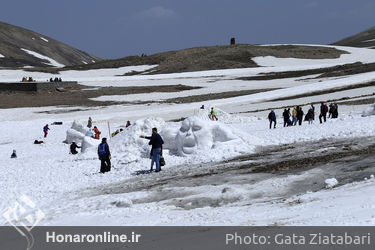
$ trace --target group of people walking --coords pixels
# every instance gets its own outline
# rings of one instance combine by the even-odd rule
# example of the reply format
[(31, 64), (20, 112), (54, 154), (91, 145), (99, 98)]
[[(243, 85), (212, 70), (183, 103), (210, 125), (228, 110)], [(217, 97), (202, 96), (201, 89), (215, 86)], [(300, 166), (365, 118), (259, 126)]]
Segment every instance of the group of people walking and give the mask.
[[(303, 119), (304, 114), (303, 110), (301, 106), (294, 106), (291, 113), (290, 108), (285, 108), (282, 114), (283, 118), (283, 126), (285, 127), (292, 126), (301, 125), (303, 121), (308, 121), (311, 125), (315, 118), (315, 108), (313, 104), (311, 104), (305, 117)], [(323, 102), (321, 102), (319, 118), (320, 123), (326, 122), (327, 117), (327, 113), (329, 114), (328, 118), (338, 118), (338, 107), (337, 103), (331, 103), (329, 107)], [(269, 128), (276, 128), (276, 115), (273, 109), (268, 115), (268, 119), (270, 123)]]

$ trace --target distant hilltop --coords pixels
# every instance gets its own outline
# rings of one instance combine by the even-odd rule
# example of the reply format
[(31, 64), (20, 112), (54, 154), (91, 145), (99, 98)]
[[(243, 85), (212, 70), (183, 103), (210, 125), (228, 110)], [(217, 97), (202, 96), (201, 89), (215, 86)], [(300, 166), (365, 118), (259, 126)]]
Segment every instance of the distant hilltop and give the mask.
[(65, 44), (43, 35), (20, 27), (1, 22), (0, 23), (0, 67), (40, 67), (44, 68), (51, 67), (57, 67), (70, 66), (80, 64), (85, 64), (94, 63), (101, 60), (101, 59), (79, 50), (71, 47)]
[[(108, 68), (115, 68), (127, 66), (146, 65), (156, 65), (152, 69), (142, 72), (131, 72), (127, 75), (136, 74), (152, 74), (185, 72), (224, 69), (258, 67), (252, 58), (271, 56), (279, 58), (324, 59), (338, 58), (345, 52), (338, 49), (318, 45), (314, 46), (294, 45), (272, 45), (268, 46), (245, 44), (235, 44), (234, 38), (231, 39), (231, 45), (198, 47), (158, 53), (150, 55), (145, 54), (125, 57), (117, 59), (104, 60), (86, 53), (43, 35), (20, 27), (0, 22), (0, 67), (15, 68), (32, 68), (26, 70), (56, 73), (61, 70), (82, 70)], [(374, 27), (356, 35), (346, 38), (335, 43), (332, 45), (337, 45), (357, 47), (375, 48), (375, 27)]]
[(350, 36), (339, 41), (334, 43), (334, 45), (347, 46), (353, 47), (368, 48), (375, 49), (375, 26), (371, 28), (359, 33), (352, 36)]

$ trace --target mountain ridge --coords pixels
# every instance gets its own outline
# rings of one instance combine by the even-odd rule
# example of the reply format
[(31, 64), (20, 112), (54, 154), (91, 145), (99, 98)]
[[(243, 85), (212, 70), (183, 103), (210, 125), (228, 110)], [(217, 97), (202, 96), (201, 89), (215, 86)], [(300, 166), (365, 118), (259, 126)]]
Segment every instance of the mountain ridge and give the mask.
[(21, 27), (9, 24), (4, 22), (0, 22), (0, 67), (41, 67), (41, 68), (57, 66), (71, 66), (79, 64), (90, 63), (96, 62), (102, 60), (101, 58), (94, 56), (44, 35)]

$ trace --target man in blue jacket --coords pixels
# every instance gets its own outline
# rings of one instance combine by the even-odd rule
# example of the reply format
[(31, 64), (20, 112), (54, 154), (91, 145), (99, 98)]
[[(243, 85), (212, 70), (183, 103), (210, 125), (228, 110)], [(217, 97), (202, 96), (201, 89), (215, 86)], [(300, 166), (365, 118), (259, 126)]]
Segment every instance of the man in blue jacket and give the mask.
[(157, 132), (157, 128), (153, 128), (152, 131), (152, 136), (148, 137), (142, 136), (140, 136), (140, 138), (144, 138), (150, 140), (149, 145), (152, 145), (151, 154), (151, 167), (150, 171), (154, 170), (153, 169), (154, 161), (156, 164), (156, 172), (158, 172), (161, 170), (160, 165), (160, 157), (162, 154), (162, 144), (164, 144), (164, 142), (160, 135)]
[(102, 142), (101, 143), (98, 147), (98, 156), (101, 161), (101, 165), (100, 172), (101, 173), (109, 172), (111, 169), (111, 164), (110, 160), (111, 156), (108, 144), (107, 145), (107, 140), (106, 138), (102, 138)]
[(274, 128), (276, 128), (276, 116), (274, 111), (272, 109), (270, 113), (269, 113), (268, 117), (270, 124), (269, 128), (271, 129), (272, 127), (272, 123), (274, 123)]

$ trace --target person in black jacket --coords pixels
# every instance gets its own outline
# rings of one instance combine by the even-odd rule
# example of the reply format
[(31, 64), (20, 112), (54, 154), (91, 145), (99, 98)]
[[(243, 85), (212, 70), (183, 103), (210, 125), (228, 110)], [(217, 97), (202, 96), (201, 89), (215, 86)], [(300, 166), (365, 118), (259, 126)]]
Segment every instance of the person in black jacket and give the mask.
[(321, 124), (322, 122), (322, 117), (325, 123), (326, 121), (326, 117), (328, 110), (328, 106), (323, 102), (321, 102), (320, 111), (319, 119)]
[(108, 144), (107, 145), (107, 140), (106, 138), (102, 138), (102, 142), (101, 143), (98, 147), (98, 154), (99, 158), (101, 161), (101, 166), (100, 173), (102, 173), (109, 172), (111, 169), (111, 164), (110, 160), (111, 156)]
[(80, 147), (73, 141), (71, 145), (70, 146), (70, 153), (73, 154), (73, 155), (78, 154), (77, 148), (82, 148)]
[(300, 126), (302, 125), (303, 117), (304, 113), (302, 109), (302, 107), (297, 106), (297, 119)]
[(291, 109), (284, 109), (284, 111), (282, 115), (283, 115), (284, 121), (284, 127), (287, 126), (291, 126), (290, 115), (291, 117), (290, 110)]
[(334, 103), (332, 109), (332, 114), (331, 118), (333, 119), (338, 118), (338, 107), (337, 103)]
[(157, 128), (153, 128), (152, 130), (152, 134), (150, 137), (140, 136), (140, 138), (144, 138), (150, 140), (149, 145), (152, 145), (151, 154), (151, 167), (150, 172), (151, 170), (152, 172), (154, 163), (156, 163), (156, 172), (158, 172), (161, 170), (160, 165), (160, 157), (162, 154), (162, 146), (164, 143), (164, 142), (162, 138), (157, 132)]
[(13, 152), (11, 156), (11, 158), (17, 158), (16, 150), (13, 150)]

